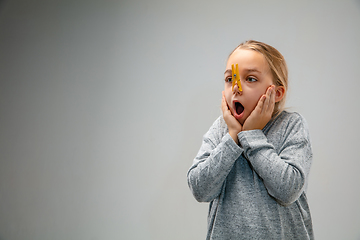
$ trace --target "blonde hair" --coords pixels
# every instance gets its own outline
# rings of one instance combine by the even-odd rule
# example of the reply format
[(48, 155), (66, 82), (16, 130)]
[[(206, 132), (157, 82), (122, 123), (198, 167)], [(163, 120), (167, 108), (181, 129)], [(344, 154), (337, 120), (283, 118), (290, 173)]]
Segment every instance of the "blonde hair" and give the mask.
[(273, 77), (273, 83), (277, 86), (283, 86), (285, 90), (283, 98), (279, 102), (275, 103), (275, 107), (273, 112), (273, 116), (280, 114), (284, 110), (285, 106), (285, 101), (286, 95), (288, 88), (288, 70), (286, 62), (282, 54), (278, 50), (271, 46), (262, 42), (257, 41), (253, 40), (249, 40), (242, 43), (233, 50), (230, 54), (228, 58), (232, 55), (235, 50), (240, 49), (244, 49), (253, 50), (262, 54), (269, 66)]

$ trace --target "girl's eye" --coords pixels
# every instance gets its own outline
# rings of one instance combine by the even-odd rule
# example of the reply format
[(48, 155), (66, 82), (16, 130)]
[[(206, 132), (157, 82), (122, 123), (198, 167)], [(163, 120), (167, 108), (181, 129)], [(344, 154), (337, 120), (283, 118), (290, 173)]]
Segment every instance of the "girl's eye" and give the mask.
[(256, 82), (257, 80), (257, 79), (252, 77), (248, 77), (247, 80), (249, 82)]
[(232, 77), (227, 77), (226, 79), (225, 77), (225, 82), (229, 82), (227, 83), (232, 82)]

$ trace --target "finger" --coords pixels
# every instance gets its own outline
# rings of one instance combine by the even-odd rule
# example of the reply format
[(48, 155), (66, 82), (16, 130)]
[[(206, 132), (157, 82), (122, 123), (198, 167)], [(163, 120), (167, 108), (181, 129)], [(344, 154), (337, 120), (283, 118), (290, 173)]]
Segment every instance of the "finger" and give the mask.
[(223, 114), (225, 114), (228, 110), (229, 112), (228, 104), (227, 106), (226, 100), (224, 94), (225, 93), (223, 93), (221, 106)]
[(266, 92), (264, 96), (265, 96), (263, 110), (262, 108), (262, 113), (266, 113), (268, 111), (269, 107), (271, 92), (271, 87), (269, 87)]
[(263, 112), (265, 102), (266, 98), (266, 95), (262, 95), (257, 105), (258, 111), (260, 114)]
[(275, 87), (276, 86), (272, 85), (271, 94), (269, 100), (269, 107), (268, 111), (272, 113), (270, 114), (272, 114), (275, 104), (275, 97), (276, 93), (275, 91)]
[(270, 109), (271, 113), (273, 112), (275, 105), (275, 97), (276, 95), (275, 86), (273, 86), (270, 98), (269, 111)]
[(224, 97), (223, 95), (221, 103), (221, 108), (224, 115), (225, 108)]

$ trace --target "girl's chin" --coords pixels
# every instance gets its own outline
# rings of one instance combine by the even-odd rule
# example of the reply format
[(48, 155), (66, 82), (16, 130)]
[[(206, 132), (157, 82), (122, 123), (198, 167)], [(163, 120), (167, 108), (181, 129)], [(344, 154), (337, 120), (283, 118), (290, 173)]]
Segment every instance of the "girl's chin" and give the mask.
[(243, 125), (245, 121), (246, 120), (240, 119), (241, 120), (237, 119), (238, 122), (243, 126)]

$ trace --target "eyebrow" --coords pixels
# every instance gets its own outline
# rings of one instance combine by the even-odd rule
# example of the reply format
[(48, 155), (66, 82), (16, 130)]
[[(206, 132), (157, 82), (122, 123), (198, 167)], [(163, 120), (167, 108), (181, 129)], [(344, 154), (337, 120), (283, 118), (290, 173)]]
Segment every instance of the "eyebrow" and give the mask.
[[(262, 72), (256, 69), (246, 69), (243, 71), (250, 72), (256, 72), (260, 73)], [(224, 73), (224, 74), (228, 73), (232, 74), (232, 70), (231, 69), (227, 69)]]

